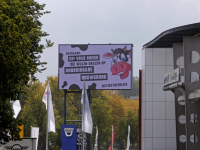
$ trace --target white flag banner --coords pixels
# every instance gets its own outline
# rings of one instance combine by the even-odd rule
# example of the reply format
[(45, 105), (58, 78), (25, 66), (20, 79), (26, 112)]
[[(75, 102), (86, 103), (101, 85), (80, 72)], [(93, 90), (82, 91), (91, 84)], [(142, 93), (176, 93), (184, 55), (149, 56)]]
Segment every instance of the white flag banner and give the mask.
[[(55, 133), (55, 120), (53, 106), (52, 101), (52, 97), (50, 87), (48, 83), (44, 93), (42, 101), (45, 103), (48, 115), (48, 132), (52, 132), (51, 131)], [(49, 92), (49, 97), (48, 104), (49, 102), (49, 107), (47, 110), (47, 95)]]
[(37, 150), (38, 145), (39, 133), (39, 127), (32, 127), (31, 125), (31, 138), (37, 138), (36, 143), (36, 150)]
[(21, 109), (20, 101), (18, 100), (14, 101), (11, 101), (13, 110), (14, 110), (14, 118), (16, 119)]
[(82, 96), (81, 100), (82, 106), (82, 131), (88, 133), (92, 134), (93, 127), (93, 123), (90, 109), (88, 97), (87, 92), (85, 86), (85, 79), (84, 81), (84, 86), (82, 92)]
[(95, 143), (94, 150), (98, 150), (98, 143), (97, 145), (98, 139), (98, 126), (96, 126), (96, 134)]
[(127, 143), (127, 149), (125, 150), (129, 150), (130, 144), (130, 126), (128, 126), (128, 130)]

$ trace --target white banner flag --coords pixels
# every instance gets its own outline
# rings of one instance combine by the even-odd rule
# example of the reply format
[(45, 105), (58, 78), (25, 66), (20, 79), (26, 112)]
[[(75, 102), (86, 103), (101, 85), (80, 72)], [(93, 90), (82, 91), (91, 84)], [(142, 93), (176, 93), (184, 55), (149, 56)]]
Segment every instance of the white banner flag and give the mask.
[[(52, 131), (53, 132), (55, 133), (55, 120), (53, 106), (52, 101), (52, 97), (50, 87), (48, 83), (47, 86), (48, 87), (46, 87), (42, 101), (45, 103), (48, 115), (48, 132)], [(49, 102), (49, 107), (47, 110), (47, 95), (49, 92), (49, 97), (48, 104)]]
[(36, 150), (37, 150), (38, 145), (39, 133), (39, 127), (32, 127), (31, 125), (31, 138), (37, 138), (36, 143)]
[(18, 100), (14, 101), (11, 101), (13, 110), (14, 110), (14, 118), (16, 119), (21, 109), (20, 101)]
[(96, 134), (95, 143), (94, 150), (98, 150), (98, 126), (96, 126)]
[(90, 109), (88, 97), (87, 92), (85, 86), (85, 80), (84, 82), (84, 86), (82, 92), (82, 96), (81, 100), (82, 106), (82, 131), (88, 133), (92, 134), (93, 127), (93, 123)]
[(130, 126), (128, 126), (128, 130), (127, 143), (127, 149), (125, 150), (129, 150), (130, 144)]

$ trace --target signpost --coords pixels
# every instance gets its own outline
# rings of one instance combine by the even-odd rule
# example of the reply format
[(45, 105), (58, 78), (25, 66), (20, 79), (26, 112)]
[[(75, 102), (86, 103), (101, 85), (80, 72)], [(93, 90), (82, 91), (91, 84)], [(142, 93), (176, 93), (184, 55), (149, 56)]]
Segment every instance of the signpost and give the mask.
[(176, 68), (176, 69), (169, 72), (165, 74), (164, 80), (164, 84), (167, 85), (172, 84), (178, 82), (180, 82), (180, 68)]
[(176, 68), (176, 69), (165, 74), (164, 79), (164, 85), (163, 90), (165, 91), (169, 90), (173, 90), (179, 87), (185, 86), (184, 85), (184, 84), (180, 82), (180, 70), (181, 70), (180, 68)]
[(62, 125), (62, 150), (77, 150), (77, 126), (75, 125)]

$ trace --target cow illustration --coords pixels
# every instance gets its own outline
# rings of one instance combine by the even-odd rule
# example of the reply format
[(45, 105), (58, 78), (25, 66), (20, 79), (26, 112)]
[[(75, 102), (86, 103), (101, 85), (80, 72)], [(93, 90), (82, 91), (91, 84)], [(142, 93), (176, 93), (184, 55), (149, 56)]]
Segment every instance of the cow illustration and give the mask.
[(119, 48), (115, 49), (116, 50), (111, 49), (111, 52), (113, 53), (107, 53), (102, 56), (107, 59), (112, 58), (111, 67), (110, 69), (112, 73), (112, 75), (119, 75), (120, 77), (120, 79), (124, 79), (128, 77), (129, 75), (129, 71), (131, 68), (131, 58), (130, 60), (131, 56), (131, 50), (127, 50), (127, 46), (126, 45), (123, 49)]

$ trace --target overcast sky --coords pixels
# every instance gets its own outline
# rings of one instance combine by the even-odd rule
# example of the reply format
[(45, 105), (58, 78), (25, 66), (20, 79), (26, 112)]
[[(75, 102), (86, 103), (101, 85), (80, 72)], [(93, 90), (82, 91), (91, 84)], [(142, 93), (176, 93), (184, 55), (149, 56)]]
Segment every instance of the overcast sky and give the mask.
[[(45, 49), (40, 60), (47, 62), (47, 69), (42, 73), (37, 73), (36, 75), (39, 80), (43, 82), (46, 80), (47, 76), (54, 76), (58, 74), (58, 44), (109, 44), (107, 43), (115, 44), (132, 43), (134, 46), (134, 56), (133, 75), (138, 76), (139, 69), (141, 69), (141, 52), (143, 45), (150, 41), (163, 31), (180, 26), (199, 22), (200, 18), (200, 0), (56, 0), (37, 0), (41, 4), (46, 4), (45, 10), (51, 11), (51, 13), (45, 15), (40, 19), (43, 24), (43, 31), (46, 31), (51, 35), (45, 38), (50, 39), (54, 42), (54, 46), (51, 48)], [(41, 42), (44, 43), (44, 38)]]

